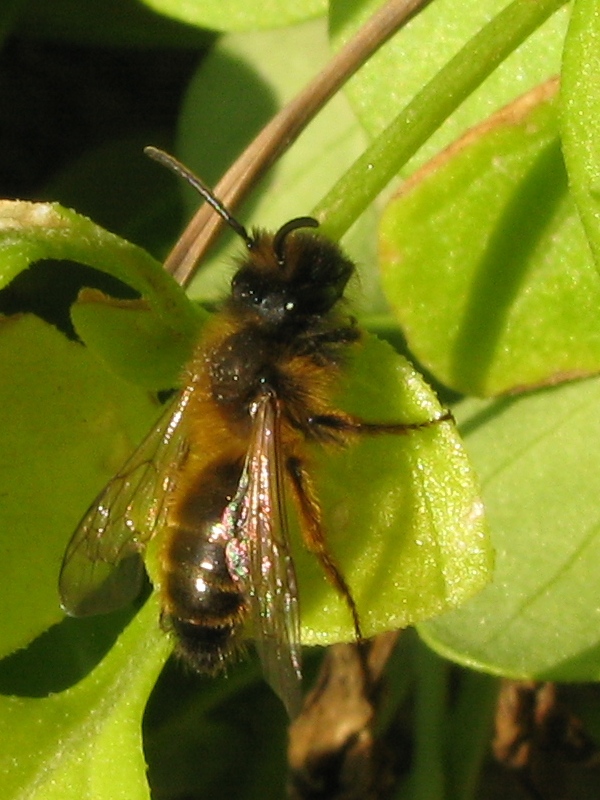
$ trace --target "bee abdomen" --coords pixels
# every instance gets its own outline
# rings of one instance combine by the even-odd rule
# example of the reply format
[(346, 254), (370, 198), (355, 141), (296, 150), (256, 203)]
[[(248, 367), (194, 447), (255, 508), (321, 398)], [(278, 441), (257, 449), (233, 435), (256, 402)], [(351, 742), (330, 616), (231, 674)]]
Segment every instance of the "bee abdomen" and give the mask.
[(173, 531), (171, 541), (163, 560), (164, 579), (163, 592), (163, 626), (175, 634), (178, 642), (178, 653), (196, 670), (202, 672), (216, 672), (237, 648), (247, 609), (247, 599), (229, 572), (224, 547), (221, 542), (212, 542), (198, 537), (198, 532), (181, 529)]
[(194, 671), (203, 674), (215, 674), (222, 670), (240, 648), (240, 638), (237, 626), (226, 625), (222, 626), (204, 625), (173, 617), (163, 618), (163, 623), (176, 637), (176, 653)]

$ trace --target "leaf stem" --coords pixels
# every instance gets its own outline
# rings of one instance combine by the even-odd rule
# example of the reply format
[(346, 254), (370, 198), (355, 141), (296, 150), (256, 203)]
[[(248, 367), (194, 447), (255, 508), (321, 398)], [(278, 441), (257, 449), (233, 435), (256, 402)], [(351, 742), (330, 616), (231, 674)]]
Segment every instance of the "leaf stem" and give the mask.
[(446, 714), (446, 701), (448, 664), (444, 661), (419, 640), (415, 651), (416, 671), (416, 690), (414, 740), (415, 747), (414, 764), (410, 783), (411, 789), (410, 800), (445, 800), (446, 796), (445, 791), (444, 722)]
[(471, 800), (475, 797), (483, 759), (488, 750), (495, 706), (498, 693), (498, 679), (488, 675), (464, 669), (461, 674), (461, 683), (458, 698), (451, 716), (447, 736), (447, 759), (450, 783), (448, 797), (452, 800)]

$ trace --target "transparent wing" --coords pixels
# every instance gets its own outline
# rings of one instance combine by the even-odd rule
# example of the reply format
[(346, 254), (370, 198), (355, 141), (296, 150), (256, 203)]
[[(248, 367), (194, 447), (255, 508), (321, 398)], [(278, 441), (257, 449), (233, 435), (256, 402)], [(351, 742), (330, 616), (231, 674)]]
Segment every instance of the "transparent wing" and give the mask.
[(283, 482), (281, 442), (279, 431), (279, 411), (276, 398), (265, 393), (256, 404), (253, 415), (253, 429), (245, 466), (240, 484), (238, 534), (247, 549), (248, 586), (256, 645), (266, 678), (285, 705), (292, 718), (300, 708), (301, 656), (298, 599), (295, 571), (290, 551)]
[(59, 590), (63, 609), (72, 616), (84, 616), (109, 612), (130, 602), (139, 592), (143, 575), (142, 550), (162, 522), (166, 511), (166, 500), (186, 450), (181, 423), (189, 398), (189, 389), (180, 394), (170, 403), (157, 423), (116, 476), (110, 481), (88, 509), (74, 533), (64, 555), (59, 581)]

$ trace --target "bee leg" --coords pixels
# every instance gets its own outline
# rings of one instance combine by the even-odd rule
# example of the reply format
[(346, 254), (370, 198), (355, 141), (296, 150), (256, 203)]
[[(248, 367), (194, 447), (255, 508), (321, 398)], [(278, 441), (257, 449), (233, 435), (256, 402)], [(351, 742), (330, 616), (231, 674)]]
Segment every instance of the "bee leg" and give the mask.
[(340, 569), (328, 549), (322, 523), (320, 507), (315, 495), (310, 477), (301, 459), (295, 455), (287, 459), (286, 468), (294, 493), (301, 520), (301, 528), (305, 544), (308, 550), (318, 558), (328, 579), (345, 601), (350, 611), (352, 617), (356, 640), (360, 645), (364, 641), (358, 611), (350, 589)]
[(321, 351), (329, 345), (351, 344), (360, 339), (360, 332), (356, 326), (356, 321), (351, 319), (351, 324), (328, 330), (299, 337), (296, 346), (296, 355), (312, 355)]
[(378, 423), (366, 421), (354, 416), (339, 412), (311, 416), (309, 422), (311, 426), (326, 429), (332, 432), (337, 432), (342, 435), (363, 434), (371, 435), (386, 434), (397, 434), (402, 435), (431, 427), (445, 421), (455, 421), (451, 411), (445, 409), (440, 415), (432, 419), (411, 423)]

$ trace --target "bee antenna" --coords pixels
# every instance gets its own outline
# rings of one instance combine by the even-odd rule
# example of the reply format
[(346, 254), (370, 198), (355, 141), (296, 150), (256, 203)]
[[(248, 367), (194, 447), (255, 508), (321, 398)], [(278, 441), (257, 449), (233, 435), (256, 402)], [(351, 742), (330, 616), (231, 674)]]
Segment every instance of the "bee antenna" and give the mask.
[(246, 245), (250, 248), (254, 245), (254, 241), (243, 225), (234, 218), (221, 202), (199, 178), (174, 157), (162, 150), (153, 146), (144, 147), (144, 153), (188, 182), (238, 235), (245, 241)]
[(284, 248), (285, 240), (290, 233), (297, 229), (308, 227), (314, 228), (319, 226), (319, 222), (314, 218), (305, 216), (292, 219), (283, 225), (276, 233), (273, 239), (273, 249), (279, 265), (283, 267), (284, 261)]

